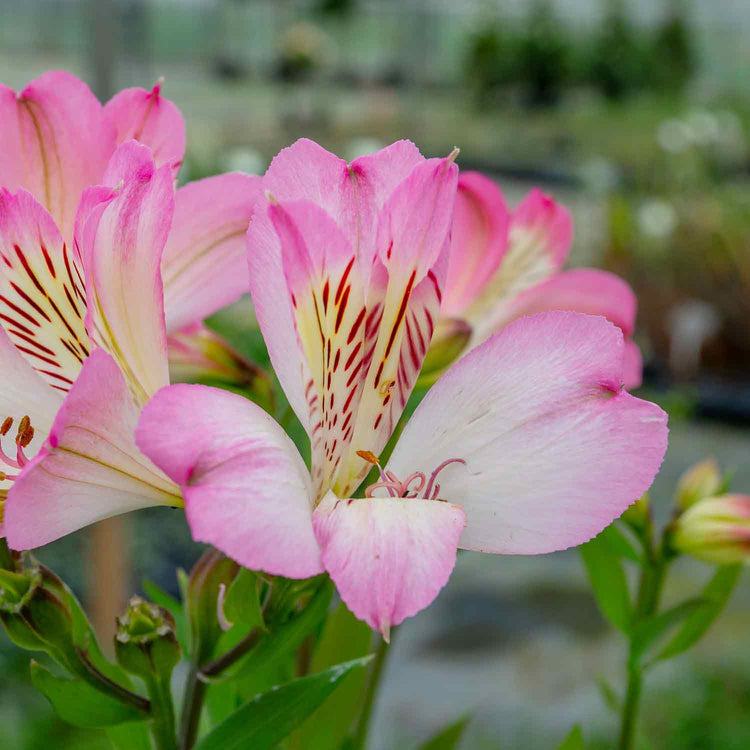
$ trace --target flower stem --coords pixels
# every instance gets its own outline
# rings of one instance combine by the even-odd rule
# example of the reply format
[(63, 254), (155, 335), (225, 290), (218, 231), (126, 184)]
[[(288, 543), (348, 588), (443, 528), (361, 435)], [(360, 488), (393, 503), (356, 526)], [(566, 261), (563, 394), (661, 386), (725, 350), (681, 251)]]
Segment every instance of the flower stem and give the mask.
[(202, 666), (192, 662), (184, 694), (180, 733), (180, 750), (189, 750), (194, 746), (197, 736), (202, 708), (209, 679), (216, 676), (235, 663), (255, 646), (265, 633), (259, 629), (254, 629), (243, 639), (223, 655), (212, 661)]
[[(669, 559), (664, 544), (659, 549), (655, 550), (649, 534), (644, 543), (645, 553), (638, 590), (636, 606), (633, 618), (633, 626), (640, 622), (653, 616), (657, 611)], [(631, 635), (628, 660), (628, 680), (625, 701), (623, 706), (620, 733), (616, 750), (632, 750), (635, 745), (636, 729), (642, 689), (643, 671), (636, 659), (633, 649), (633, 640)]]
[[(375, 699), (386, 661), (391, 646), (386, 641), (381, 639), (376, 652), (367, 684), (361, 712), (357, 723), (352, 746), (352, 750), (365, 750), (370, 722), (374, 706)], [(396, 630), (392, 629), (390, 634), (391, 644)]]
[(190, 750), (193, 746), (197, 737), (200, 716), (207, 684), (200, 679), (200, 666), (192, 661), (183, 698), (183, 702), (180, 726), (179, 743), (180, 750)]
[(177, 750), (175, 731), (175, 722), (174, 707), (170, 687), (170, 680), (165, 680), (156, 676), (147, 687), (151, 699), (152, 711), (151, 732), (158, 750)]

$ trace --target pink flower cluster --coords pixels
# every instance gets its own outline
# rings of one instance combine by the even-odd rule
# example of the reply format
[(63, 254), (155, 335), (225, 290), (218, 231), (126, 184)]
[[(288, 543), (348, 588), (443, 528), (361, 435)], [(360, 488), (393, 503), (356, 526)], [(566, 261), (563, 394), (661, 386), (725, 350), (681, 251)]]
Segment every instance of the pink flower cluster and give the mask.
[[(641, 377), (637, 351), (628, 339), (634, 327), (635, 299), (624, 281), (596, 270), (559, 272), (573, 237), (568, 211), (536, 190), (511, 214), (494, 182), (474, 173), (460, 174), (453, 155), (427, 160), (405, 140), (349, 164), (306, 139), (280, 152), (262, 178), (228, 174), (173, 189), (185, 142), (181, 115), (158, 91), (127, 90), (103, 107), (77, 78), (50, 72), (19, 93), (0, 87), (0, 353), (3, 363), (0, 415), (20, 420), (15, 453), (1, 455), (15, 473), (4, 475), (4, 531), (13, 549), (36, 547), (102, 518), (149, 505), (183, 505), (194, 538), (214, 545), (246, 567), (298, 579), (327, 571), (352, 612), (383, 633), (428, 605), (450, 577), (459, 548), (495, 553), (542, 553), (580, 544), (599, 532), (650, 486), (666, 450), (666, 414), (625, 391)], [(197, 385), (169, 385), (169, 343), (203, 330), (199, 321), (248, 290), (276, 375), (311, 444), (310, 467), (275, 419), (251, 401), (228, 391)], [(378, 460), (398, 425), (438, 324), (458, 316), (472, 325), (471, 348), (434, 385), (401, 432), (385, 465)]]

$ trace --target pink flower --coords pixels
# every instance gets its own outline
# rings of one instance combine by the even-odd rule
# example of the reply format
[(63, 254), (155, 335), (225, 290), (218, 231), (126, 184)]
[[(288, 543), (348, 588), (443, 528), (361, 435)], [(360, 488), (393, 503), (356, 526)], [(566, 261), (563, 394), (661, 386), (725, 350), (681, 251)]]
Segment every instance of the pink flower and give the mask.
[(641, 354), (630, 338), (634, 330), (637, 305), (635, 296), (627, 283), (611, 273), (594, 269), (561, 270), (569, 252), (573, 233), (572, 219), (567, 209), (538, 189), (533, 189), (512, 213), (508, 209), (501, 191), (492, 180), (476, 172), (460, 173), (455, 208), (450, 265), (441, 313), (444, 317), (458, 317), (468, 320), (474, 330), (470, 346), (476, 345), (518, 317), (552, 309), (569, 310), (605, 316), (622, 330), (626, 340), (624, 376), (625, 386), (630, 389), (640, 386), (642, 369)]
[[(0, 135), (7, 147), (0, 153), (0, 352), (6, 379), (0, 397), (0, 414), (18, 419), (28, 414), (35, 433), (25, 432), (4, 463), (16, 470), (4, 480), (4, 531), (12, 548), (36, 547), (92, 522), (130, 509), (156, 504), (183, 505), (179, 490), (135, 447), (133, 432), (141, 405), (168, 380), (167, 338), (235, 299), (245, 288), (243, 238), (260, 181), (244, 175), (223, 175), (191, 184), (174, 192), (174, 175), (184, 148), (183, 120), (174, 105), (160, 97), (158, 84), (151, 93), (135, 89), (121, 92), (103, 108), (83, 83), (64, 73), (48, 73), (30, 84), (20, 95), (0, 87)], [(135, 134), (147, 145), (130, 140), (117, 144)]]
[(378, 480), (366, 487), (365, 497), (353, 497), (396, 427), (430, 341), (444, 285), (450, 220), (458, 175), (451, 158), (424, 160), (413, 145), (403, 142), (348, 164), (308, 141), (301, 141), (278, 154), (262, 181), (268, 200), (260, 202), (248, 233), (251, 291), (258, 319), (280, 382), (312, 441), (311, 470), (282, 429), (270, 416), (245, 398), (203, 386), (178, 385), (160, 390), (144, 409), (135, 435), (139, 447), (182, 489), (188, 521), (195, 539), (211, 543), (247, 567), (296, 578), (328, 571), (351, 611), (388, 637), (389, 628), (428, 605), (450, 577), (458, 547), (496, 553), (541, 553), (581, 543), (595, 535), (645, 491), (657, 471), (666, 447), (666, 415), (657, 407), (622, 392), (623, 336), (603, 318), (556, 311), (518, 320), (462, 358), (434, 386), (408, 422)]

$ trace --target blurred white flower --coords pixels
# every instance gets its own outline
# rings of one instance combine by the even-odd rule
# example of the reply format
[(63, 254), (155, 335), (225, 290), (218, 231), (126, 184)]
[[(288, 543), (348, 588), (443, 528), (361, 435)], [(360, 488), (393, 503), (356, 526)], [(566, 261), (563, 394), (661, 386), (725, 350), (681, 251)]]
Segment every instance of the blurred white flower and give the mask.
[(610, 160), (601, 156), (595, 156), (585, 161), (580, 170), (580, 176), (589, 189), (600, 194), (605, 194), (616, 188), (620, 181), (620, 174), (615, 164)]
[(348, 161), (353, 161), (360, 157), (374, 153), (384, 148), (386, 144), (376, 138), (368, 137), (356, 137), (349, 140), (345, 147), (344, 158)]
[(673, 153), (678, 153), (683, 151), (692, 145), (693, 139), (693, 132), (691, 127), (686, 123), (676, 118), (669, 118), (660, 123), (657, 130), (657, 140), (660, 146), (666, 151)]
[(222, 172), (230, 172), (237, 171), (255, 175), (263, 175), (268, 162), (259, 151), (248, 146), (236, 146), (227, 149), (220, 154), (218, 159), (220, 168)]
[(691, 132), (692, 140), (698, 145), (704, 146), (715, 142), (719, 137), (720, 131), (718, 119), (714, 114), (707, 110), (703, 109), (694, 109), (687, 114), (685, 121)]
[(641, 204), (637, 212), (637, 221), (640, 231), (645, 235), (656, 238), (664, 238), (672, 233), (677, 223), (677, 218), (675, 210), (671, 204), (661, 199), (651, 199)]

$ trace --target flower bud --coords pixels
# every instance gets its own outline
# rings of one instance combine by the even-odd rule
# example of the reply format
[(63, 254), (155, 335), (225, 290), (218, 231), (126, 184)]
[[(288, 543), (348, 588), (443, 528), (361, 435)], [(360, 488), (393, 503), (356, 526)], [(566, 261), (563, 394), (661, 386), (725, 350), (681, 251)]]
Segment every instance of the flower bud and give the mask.
[(647, 527), (650, 517), (650, 499), (648, 493), (644, 493), (637, 501), (627, 508), (621, 518), (625, 523), (637, 532), (642, 530)]
[(713, 459), (707, 459), (693, 466), (682, 475), (677, 485), (676, 498), (680, 509), (685, 510), (700, 500), (719, 494), (723, 481), (717, 462)]
[(68, 593), (62, 581), (48, 569), (40, 565), (29, 553), (13, 553), (3, 556), (3, 567), (0, 571), (0, 618), (9, 636), (16, 644), (25, 649), (45, 651), (73, 673), (80, 667), (80, 659), (73, 639), (73, 620), (68, 604)]
[(427, 387), (435, 382), (445, 370), (455, 361), (465, 348), (472, 334), (472, 328), (466, 321), (456, 318), (445, 318), (439, 320), (434, 332), (428, 351), (423, 362), (417, 386)]
[(256, 401), (262, 405), (270, 402), (273, 397), (271, 380), (263, 369), (240, 354), (224, 339), (200, 323), (194, 323), (171, 335), (168, 341), (170, 380), (176, 382), (216, 381), (248, 390)]
[(670, 541), (673, 548), (677, 551), (691, 555), (709, 563), (724, 564), (750, 560), (750, 495), (724, 495), (722, 496), (703, 499), (695, 503), (679, 517), (672, 528)]
[(117, 661), (125, 670), (146, 680), (156, 677), (168, 680), (174, 668), (180, 660), (181, 652), (175, 633), (175, 624), (172, 615), (165, 609), (135, 596), (130, 599), (128, 608), (124, 615), (118, 618), (115, 642), (115, 650)]
[(194, 566), (190, 574), (187, 590), (187, 612), (191, 627), (191, 632), (196, 654), (200, 663), (211, 658), (215, 645), (223, 631), (218, 614), (219, 602), (222, 592), (227, 590), (240, 571), (240, 566), (235, 562), (216, 549), (210, 548), (202, 556)]

